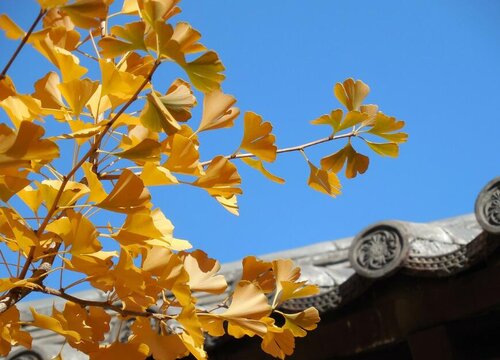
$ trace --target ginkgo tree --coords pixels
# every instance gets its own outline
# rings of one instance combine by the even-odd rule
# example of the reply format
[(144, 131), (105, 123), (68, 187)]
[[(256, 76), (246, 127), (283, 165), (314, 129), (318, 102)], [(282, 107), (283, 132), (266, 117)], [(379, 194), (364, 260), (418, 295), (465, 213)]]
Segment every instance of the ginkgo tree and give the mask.
[[(365, 142), (377, 155), (397, 157), (399, 145), (408, 138), (401, 130), (405, 123), (379, 111), (376, 105), (362, 104), (370, 88), (360, 80), (348, 79), (334, 86), (334, 95), (344, 107), (311, 121), (316, 125), (327, 125), (326, 137), (292, 147), (278, 148), (271, 123), (252, 111), (241, 115), (234, 96), (222, 92), (224, 66), (216, 53), (200, 43), (201, 34), (186, 22), (175, 22), (179, 0), (125, 0), (114, 13), (110, 13), (111, 0), (38, 0), (40, 10), (30, 29), (22, 29), (6, 14), (0, 15), (0, 26), (6, 37), (20, 43), (0, 74), (0, 106), (3, 110), (0, 129), (0, 355), (7, 355), (15, 344), (30, 348), (32, 338), (23, 328), (26, 324), (61, 334), (72, 348), (89, 355), (91, 359), (136, 358), (175, 359), (191, 354), (199, 360), (208, 357), (204, 347), (206, 334), (217, 337), (226, 334), (233, 337), (260, 336), (263, 351), (281, 359), (293, 352), (295, 337), (302, 337), (319, 322), (318, 310), (310, 308), (298, 313), (285, 312), (280, 306), (291, 299), (317, 294), (319, 288), (300, 279), (300, 269), (289, 260), (262, 261), (254, 257), (243, 258), (241, 279), (230, 287), (219, 272), (220, 264), (201, 250), (192, 250), (189, 242), (174, 237), (172, 224), (153, 200), (148, 189), (154, 186), (180, 186), (201, 188), (232, 214), (238, 214), (237, 198), (242, 192), (238, 166), (250, 166), (277, 184), (285, 181), (265, 168), (281, 154), (298, 151), (304, 155), (309, 186), (335, 198), (341, 187), (337, 174), (344, 168), (347, 179), (366, 172), (370, 159), (355, 149), (355, 141)], [(31, 93), (19, 93), (8, 73), (13, 61), (21, 61), (24, 46), (31, 46), (53, 66), (51, 72), (40, 74)], [(237, 121), (244, 122), (240, 146), (212, 159), (200, 160), (200, 133), (231, 127)], [(62, 308), (54, 308), (51, 314), (42, 314), (33, 309), (31, 322), (21, 322), (16, 304), (33, 291), (68, 300)], [(131, 334), (126, 341), (104, 341), (112, 316), (131, 323)], [(106, 301), (90, 301), (71, 295), (71, 288), (82, 283), (106, 293)], [(212, 311), (197, 306), (197, 295), (204, 293), (215, 294), (228, 293), (227, 299)], [(307, 158), (306, 149), (325, 143), (341, 144), (315, 164)], [(156, 69), (168, 61), (183, 69), (183, 79), (155, 78)], [(63, 283), (63, 271), (75, 273), (77, 281)], [(192, 109), (200, 103), (201, 118), (192, 118)], [(48, 286), (52, 277), (61, 278), (59, 286)], [(170, 83), (166, 91), (159, 91), (164, 83)], [(22, 209), (12, 204), (24, 204)]]

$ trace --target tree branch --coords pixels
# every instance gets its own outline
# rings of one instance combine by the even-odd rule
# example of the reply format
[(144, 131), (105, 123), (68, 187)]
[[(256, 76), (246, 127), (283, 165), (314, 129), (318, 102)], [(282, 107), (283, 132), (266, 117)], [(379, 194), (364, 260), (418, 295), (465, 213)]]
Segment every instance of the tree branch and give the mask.
[(40, 9), (40, 11), (37, 17), (25, 35), (8, 62), (0, 74), (0, 80), (4, 79), (8, 70), (20, 52), (23, 47), (26, 43), (37, 25), (44, 15), (46, 14), (47, 10), (43, 9)]

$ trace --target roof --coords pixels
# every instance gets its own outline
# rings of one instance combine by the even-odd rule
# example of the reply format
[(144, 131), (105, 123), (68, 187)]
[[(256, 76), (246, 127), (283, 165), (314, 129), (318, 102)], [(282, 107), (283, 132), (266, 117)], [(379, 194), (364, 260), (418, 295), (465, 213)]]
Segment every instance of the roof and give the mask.
[[(484, 259), (497, 249), (500, 238), (500, 177), (492, 180), (478, 195), (474, 213), (428, 223), (417, 223), (394, 220), (380, 222), (369, 226), (361, 231), (354, 237), (324, 242), (280, 252), (263, 255), (262, 259), (291, 258), (302, 270), (302, 278), (319, 286), (321, 290), (318, 295), (300, 299), (293, 299), (282, 305), (285, 310), (301, 311), (313, 305), (323, 314), (333, 314), (352, 302), (377, 285), (380, 280), (389, 278), (397, 274), (404, 274), (405, 278), (427, 278), (440, 279), (453, 277), (465, 271)], [(239, 261), (221, 265), (221, 272), (227, 279), (230, 291), (232, 286), (237, 283), (241, 275), (241, 266)], [(50, 312), (53, 302), (45, 299), (18, 304), (23, 318), (27, 321), (31, 316), (28, 308), (32, 306), (43, 312)], [(207, 294), (199, 298), (199, 306), (212, 307), (222, 301), (228, 294), (212, 295)], [(42, 330), (38, 330), (32, 334), (41, 341), (34, 340), (35, 348), (40, 341), (54, 343), (54, 348), (60, 349), (61, 342), (56, 337), (46, 338), (46, 333)], [(89, 290), (77, 295), (95, 300), (105, 297), (97, 291)], [(220, 346), (216, 339), (210, 339), (209, 344), (213, 348)]]

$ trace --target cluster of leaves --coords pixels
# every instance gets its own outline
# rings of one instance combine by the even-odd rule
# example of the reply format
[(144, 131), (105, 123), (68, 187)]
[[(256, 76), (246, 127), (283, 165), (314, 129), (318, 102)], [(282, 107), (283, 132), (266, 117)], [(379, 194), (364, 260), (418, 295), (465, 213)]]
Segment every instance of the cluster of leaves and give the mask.
[[(240, 146), (231, 154), (201, 162), (199, 133), (233, 126), (240, 113), (234, 97), (223, 92), (221, 86), (224, 68), (217, 54), (200, 43), (201, 34), (184, 21), (171, 25), (172, 18), (180, 11), (177, 0), (125, 0), (119, 12), (108, 14), (112, 0), (38, 0), (41, 10), (32, 27), (26, 33), (6, 15), (0, 15), (0, 27), (8, 38), (21, 41), (18, 49), (30, 45), (51, 63), (54, 69), (36, 81), (32, 94), (19, 94), (7, 71), (20, 52), (15, 53), (0, 75), (0, 104), (11, 123), (0, 122), (0, 253), (4, 269), (0, 281), (0, 355), (6, 355), (13, 345), (30, 346), (31, 338), (21, 327), (16, 303), (32, 291), (41, 292), (69, 300), (62, 310), (54, 308), (51, 315), (38, 314), (33, 308), (31, 325), (63, 335), (68, 344), (95, 359), (120, 357), (167, 359), (180, 358), (190, 353), (199, 359), (205, 359), (204, 335), (260, 336), (264, 351), (282, 359), (293, 352), (295, 337), (305, 336), (319, 321), (317, 309), (311, 308), (295, 314), (282, 312), (280, 306), (290, 299), (317, 294), (317, 287), (300, 280), (300, 271), (289, 260), (263, 261), (250, 257), (243, 259), (242, 279), (229, 286), (223, 276), (217, 274), (220, 264), (200, 250), (191, 251), (189, 242), (174, 237), (172, 224), (160, 209), (154, 207), (148, 187), (186, 185), (203, 189), (231, 213), (238, 214), (237, 196), (242, 194), (240, 177), (233, 161), (240, 160), (275, 182), (284, 183), (283, 179), (269, 172), (263, 163), (276, 161), (277, 154), (300, 150), (310, 166), (309, 186), (334, 197), (341, 191), (337, 174), (345, 166), (348, 179), (366, 171), (369, 159), (355, 150), (351, 143), (352, 138), (360, 138), (379, 155), (397, 156), (399, 144), (406, 141), (406, 134), (399, 131), (405, 124), (380, 112), (375, 105), (361, 105), (370, 88), (362, 82), (349, 79), (335, 86), (334, 94), (348, 111), (335, 110), (312, 123), (330, 125), (333, 130), (328, 137), (290, 148), (277, 149), (272, 125), (253, 112), (243, 115), (244, 131)], [(187, 79), (175, 79), (162, 93), (153, 84), (153, 74), (163, 62), (173, 62), (183, 69)], [(348, 140), (342, 149), (322, 159), (319, 168), (305, 157), (305, 148), (334, 140)], [(135, 319), (128, 342), (104, 341), (113, 314), (123, 321)], [(106, 302), (88, 301), (68, 294), (67, 290), (83, 282), (108, 294)], [(226, 301), (210, 311), (196, 305), (199, 293), (228, 294)], [(77, 281), (54, 288), (46, 286), (46, 280), (65, 270), (80, 275)], [(101, 76), (95, 79), (83, 77), (89, 72), (85, 62), (97, 63)], [(201, 96), (203, 106), (201, 118), (193, 127), (192, 110)], [(120, 225), (106, 223), (107, 213), (122, 214)], [(385, 139), (383, 143), (368, 141), (367, 135)], [(16, 263), (7, 261), (17, 256), (4, 256), (4, 251), (19, 255)], [(25, 204), (25, 211), (12, 205), (12, 201)], [(66, 151), (68, 141), (74, 144), (74, 152)], [(284, 320), (281, 326), (275, 322), (276, 316)], [(49, 129), (57, 134), (43, 135)], [(34, 31), (41, 20), (42, 29)]]

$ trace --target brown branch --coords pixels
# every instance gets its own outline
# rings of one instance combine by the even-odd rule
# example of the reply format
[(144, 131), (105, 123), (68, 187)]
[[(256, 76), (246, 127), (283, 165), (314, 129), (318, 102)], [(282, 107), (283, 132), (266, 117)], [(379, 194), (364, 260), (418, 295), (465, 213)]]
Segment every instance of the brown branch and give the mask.
[(25, 35), (8, 62), (0, 74), (0, 79), (1, 81), (5, 77), (7, 72), (14, 61), (20, 52), (23, 47), (26, 43), (37, 25), (44, 15), (46, 14), (47, 10), (45, 9), (40, 9), (40, 11), (37, 17)]
[[(327, 142), (341, 139), (345, 138), (349, 138), (357, 136), (357, 132), (353, 131), (352, 132), (335, 136), (331, 135), (328, 137), (309, 142), (304, 144), (286, 148), (279, 149), (275, 152), (278, 154), (298, 151), (302, 151), (306, 148), (310, 147)], [(253, 157), (257, 157), (252, 153), (235, 153), (235, 154), (224, 156), (227, 160), (246, 158)], [(211, 164), (211, 160), (199, 163), (204, 166)]]
[(32, 289), (35, 291), (59, 297), (72, 302), (78, 304), (82, 306), (89, 306), (100, 307), (106, 309), (111, 310), (123, 316), (127, 316), (146, 317), (146, 318), (153, 317), (160, 320), (165, 319), (171, 319), (172, 316), (151, 311), (136, 311), (124, 309), (119, 305), (110, 303), (105, 301), (98, 301), (82, 299), (66, 293), (63, 291), (48, 287), (43, 286), (43, 287)]
[[(71, 178), (86, 161), (99, 149), (101, 142), (105, 135), (117, 120), (136, 99), (140, 93), (150, 81), (155, 71), (160, 64), (160, 60), (156, 60), (154, 65), (145, 79), (133, 95), (127, 102), (113, 117), (104, 127), (100, 134), (97, 137), (94, 143), (87, 152), (62, 180), (61, 185), (56, 195), (52, 204), (39, 228), (37, 229), (36, 234), (38, 236), (43, 233), (53, 215), (57, 211), (59, 202), (66, 186)], [(4, 305), (0, 307), (0, 314), (31, 292), (31, 289), (19, 288), (13, 288), (5, 295), (0, 300), (0, 304)], [(33, 276), (41, 278), (37, 283), (41, 284), (44, 279), (44, 275), (47, 271), (47, 267), (50, 267), (55, 258), (60, 244), (54, 248), (54, 256), (43, 262), (41, 267), (35, 270)], [(22, 268), (19, 278), (24, 279), (33, 260), (36, 247), (32, 247)]]

